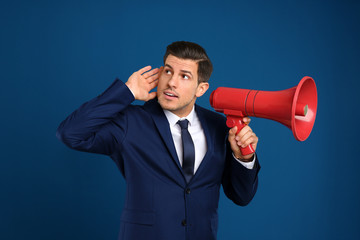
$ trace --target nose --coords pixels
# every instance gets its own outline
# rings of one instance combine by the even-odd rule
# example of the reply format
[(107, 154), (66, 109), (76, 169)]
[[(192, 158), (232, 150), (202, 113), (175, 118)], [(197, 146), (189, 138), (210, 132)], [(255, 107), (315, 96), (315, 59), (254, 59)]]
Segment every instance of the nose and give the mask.
[(171, 74), (170, 80), (169, 78), (168, 85), (172, 88), (176, 88), (178, 83), (177, 78), (176, 79), (175, 74), (173, 74), (172, 76)]

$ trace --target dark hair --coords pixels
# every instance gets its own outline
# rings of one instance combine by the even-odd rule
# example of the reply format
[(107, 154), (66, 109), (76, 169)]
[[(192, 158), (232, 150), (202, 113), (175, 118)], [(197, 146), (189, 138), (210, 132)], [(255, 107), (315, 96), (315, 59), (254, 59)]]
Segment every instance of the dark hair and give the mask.
[(164, 65), (168, 56), (171, 55), (183, 59), (190, 59), (196, 61), (198, 64), (198, 82), (208, 82), (212, 72), (213, 68), (212, 64), (205, 50), (199, 45), (195, 43), (183, 41), (177, 41), (167, 46), (166, 52), (164, 56)]

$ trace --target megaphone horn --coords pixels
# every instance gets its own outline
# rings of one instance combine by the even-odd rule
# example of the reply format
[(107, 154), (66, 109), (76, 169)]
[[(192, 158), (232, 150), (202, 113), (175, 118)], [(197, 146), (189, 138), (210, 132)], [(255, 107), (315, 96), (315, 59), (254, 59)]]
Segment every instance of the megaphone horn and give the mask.
[[(298, 85), (292, 88), (280, 91), (265, 91), (242, 89), (219, 87), (211, 93), (210, 100), (210, 104), (216, 111), (224, 113), (227, 117), (227, 126), (231, 128), (238, 125), (238, 132), (246, 125), (242, 122), (242, 118), (246, 116), (252, 116), (274, 120), (281, 123), (291, 129), (296, 140), (303, 141), (307, 139), (311, 132), (315, 121), (317, 106), (317, 91), (315, 81), (310, 77), (307, 76), (302, 78)], [(254, 152), (250, 146), (246, 150), (242, 148), (242, 154), (246, 155)]]

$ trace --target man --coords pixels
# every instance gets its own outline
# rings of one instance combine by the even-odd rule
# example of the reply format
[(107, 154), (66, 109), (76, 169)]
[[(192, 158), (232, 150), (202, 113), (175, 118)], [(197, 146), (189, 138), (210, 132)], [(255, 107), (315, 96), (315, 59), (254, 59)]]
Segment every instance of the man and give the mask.
[[(168, 45), (164, 58), (164, 66), (157, 69), (147, 66), (132, 74), (125, 84), (117, 79), (104, 93), (84, 104), (61, 123), (58, 129), (57, 136), (69, 147), (82, 151), (98, 153), (109, 155), (116, 163), (126, 181), (126, 192), (125, 205), (122, 213), (119, 239), (130, 240), (182, 240), (186, 239), (203, 240), (216, 239), (218, 217), (217, 213), (220, 187), (222, 183), (225, 194), (237, 205), (246, 205), (252, 200), (257, 188), (257, 174), (260, 168), (255, 154), (245, 156), (241, 155), (240, 146), (245, 147), (251, 143), (255, 150), (258, 139), (249, 126), (244, 127), (236, 136), (236, 127), (228, 130), (225, 123), (225, 117), (217, 113), (205, 109), (195, 104), (197, 98), (203, 95), (209, 88), (208, 81), (212, 72), (212, 64), (204, 49), (195, 43), (180, 41)], [(147, 102), (142, 106), (130, 105), (135, 99)], [(158, 91), (151, 92), (156, 86)]]

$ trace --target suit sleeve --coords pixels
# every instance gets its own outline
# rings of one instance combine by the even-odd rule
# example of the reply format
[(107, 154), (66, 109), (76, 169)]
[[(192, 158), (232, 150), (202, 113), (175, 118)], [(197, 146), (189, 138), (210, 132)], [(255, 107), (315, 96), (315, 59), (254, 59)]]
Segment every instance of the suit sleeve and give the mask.
[(70, 148), (82, 151), (110, 155), (112, 154), (117, 144), (123, 140), (126, 134), (126, 128), (127, 122), (125, 112), (126, 108), (134, 101), (134, 97), (125, 84), (121, 80), (116, 79), (109, 88), (105, 90), (102, 94), (91, 100), (83, 104), (66, 118), (59, 126), (57, 130), (56, 135), (60, 140)]
[(253, 169), (249, 169), (244, 166), (238, 162), (232, 155), (229, 144), (228, 145), (227, 157), (225, 169), (222, 181), (223, 188), (225, 193), (227, 197), (233, 201), (236, 205), (244, 206), (248, 204), (253, 198), (257, 190), (258, 182), (258, 174), (260, 167), (258, 160), (258, 156), (256, 156), (255, 164)]

